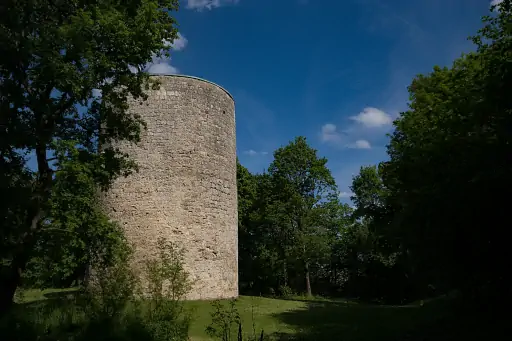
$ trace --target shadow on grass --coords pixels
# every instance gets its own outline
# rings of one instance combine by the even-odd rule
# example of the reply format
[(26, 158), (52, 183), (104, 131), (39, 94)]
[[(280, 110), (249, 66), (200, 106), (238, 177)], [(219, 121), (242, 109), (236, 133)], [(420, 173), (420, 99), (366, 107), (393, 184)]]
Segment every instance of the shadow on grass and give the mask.
[(61, 300), (66, 299), (68, 300), (73, 299), (79, 295), (81, 293), (77, 290), (73, 291), (58, 291), (43, 293), (43, 296), (47, 299), (57, 299)]
[(305, 309), (284, 312), (274, 315), (276, 319), (292, 327), (296, 332), (292, 334), (276, 333), (272, 335), (273, 339), (282, 340), (320, 340), (365, 341), (369, 340), (390, 341), (409, 340), (413, 341), (442, 340), (500, 340), (499, 335), (503, 334), (505, 325), (487, 317), (482, 313), (465, 311), (453, 302), (445, 300), (422, 306), (417, 305), (403, 306), (356, 305), (352, 303), (320, 302), (309, 302)]

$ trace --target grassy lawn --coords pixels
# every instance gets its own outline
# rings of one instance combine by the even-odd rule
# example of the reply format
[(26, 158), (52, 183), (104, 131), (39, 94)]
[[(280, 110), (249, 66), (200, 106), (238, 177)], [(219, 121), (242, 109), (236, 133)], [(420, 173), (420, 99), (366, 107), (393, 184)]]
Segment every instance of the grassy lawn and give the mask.
[[(263, 330), (266, 336), (276, 340), (344, 340), (348, 341), (385, 340), (450, 340), (455, 338), (472, 339), (477, 335), (471, 330), (479, 321), (472, 322), (466, 318), (457, 318), (465, 326), (453, 324), (453, 319), (459, 312), (454, 311), (449, 300), (441, 299), (427, 303), (422, 306), (415, 304), (404, 306), (383, 306), (360, 304), (354, 302), (337, 300), (285, 300), (245, 296), (241, 296), (235, 304), (242, 319), (244, 334), (252, 334), (254, 329), (257, 335)], [(190, 330), (191, 340), (198, 341), (209, 340), (205, 330), (211, 321), (211, 313), (215, 310), (209, 301), (191, 301), (186, 303), (193, 313), (193, 320)], [(27, 291), (21, 299), (26, 303), (26, 310), (37, 301), (41, 304), (58, 300), (72, 294), (72, 289), (65, 291), (61, 290)], [(20, 308), (24, 309), (25, 304), (20, 302)], [(228, 306), (228, 300), (222, 303)], [(490, 336), (488, 332), (484, 336)], [(463, 336), (461, 330), (465, 331)]]
[[(257, 335), (263, 329), (265, 334), (280, 340), (298, 339), (303, 340), (357, 340), (361, 341), (370, 340), (397, 340), (406, 336), (408, 332), (431, 324), (441, 317), (445, 316), (449, 310), (443, 309), (447, 305), (440, 302), (433, 303), (422, 306), (418, 305), (400, 306), (381, 306), (358, 304), (354, 302), (321, 300), (322, 301), (305, 301), (285, 300), (242, 296), (238, 299), (237, 308), (242, 319), (244, 333), (253, 333), (253, 324)], [(209, 302), (196, 302), (187, 303), (193, 309), (195, 318), (191, 328), (190, 335), (193, 340), (209, 340), (204, 330), (211, 320), (210, 314), (213, 310)]]

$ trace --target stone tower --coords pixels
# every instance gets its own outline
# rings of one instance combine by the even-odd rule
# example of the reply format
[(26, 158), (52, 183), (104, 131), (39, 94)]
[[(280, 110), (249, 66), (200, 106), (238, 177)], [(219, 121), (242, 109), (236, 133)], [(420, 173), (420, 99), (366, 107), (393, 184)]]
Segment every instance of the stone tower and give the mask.
[(136, 245), (133, 266), (139, 270), (146, 260), (157, 254), (156, 242), (160, 236), (175, 242), (185, 249), (185, 267), (195, 284), (187, 299), (210, 299), (238, 297), (238, 259), (236, 158), (234, 101), (231, 95), (220, 86), (198, 78), (179, 75), (155, 76), (160, 82), (160, 90), (150, 90), (148, 100), (144, 102), (133, 101), (130, 105), (130, 110), (139, 113), (147, 124), (147, 129), (142, 132), (140, 144), (134, 145), (122, 144), (121, 149), (129, 153), (138, 163), (139, 171), (125, 178), (119, 178), (105, 197), (105, 204), (110, 216), (124, 227), (127, 239)]

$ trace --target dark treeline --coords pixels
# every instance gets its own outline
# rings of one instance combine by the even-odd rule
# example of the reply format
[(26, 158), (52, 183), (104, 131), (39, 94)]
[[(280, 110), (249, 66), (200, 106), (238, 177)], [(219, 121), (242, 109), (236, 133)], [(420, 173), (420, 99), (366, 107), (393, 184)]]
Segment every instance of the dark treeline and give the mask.
[(297, 293), (347, 296), (382, 302), (402, 302), (456, 291), (480, 303), (502, 302), (510, 297), (511, 290), (506, 275), (510, 266), (506, 235), (508, 200), (500, 195), (511, 188), (512, 84), (512, 2), (503, 1), (499, 12), (483, 18), (484, 26), (472, 39), (476, 47), (475, 51), (457, 58), (451, 67), (435, 67), (431, 73), (417, 76), (409, 86), (410, 99), (409, 110), (402, 112), (396, 121), (387, 147), (388, 161), (362, 168), (351, 184), (355, 209), (339, 202), (335, 183), (324, 158), (320, 158), (302, 136), (274, 152), (274, 159), (265, 174), (252, 174), (238, 163), (240, 289), (246, 293), (291, 295)]

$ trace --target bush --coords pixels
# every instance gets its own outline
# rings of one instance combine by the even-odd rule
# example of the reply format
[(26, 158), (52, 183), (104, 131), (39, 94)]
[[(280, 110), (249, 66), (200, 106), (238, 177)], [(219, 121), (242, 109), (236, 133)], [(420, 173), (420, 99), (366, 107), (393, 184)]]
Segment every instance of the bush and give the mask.
[(45, 341), (56, 340), (79, 341), (153, 341), (188, 340), (188, 332), (191, 318), (189, 312), (185, 310), (182, 299), (189, 289), (191, 284), (183, 267), (182, 251), (173, 244), (159, 240), (160, 259), (147, 262), (148, 294), (147, 299), (141, 299), (140, 283), (129, 267), (126, 259), (108, 267), (100, 267), (94, 270), (93, 282), (72, 298), (49, 300), (16, 306), (13, 312), (0, 321), (0, 334), (2, 338), (11, 341)]
[(160, 260), (149, 260), (147, 266), (149, 298), (148, 299), (149, 306), (146, 323), (153, 334), (155, 340), (187, 340), (191, 317), (190, 312), (185, 310), (183, 299), (186, 294), (190, 291), (192, 284), (189, 278), (189, 274), (185, 270), (183, 266), (183, 249), (178, 248), (174, 243), (159, 239), (158, 243)]
[(223, 341), (230, 341), (234, 340), (241, 341), (264, 341), (264, 334), (263, 330), (257, 336), (253, 318), (253, 331), (252, 335), (243, 335), (242, 322), (238, 311), (236, 307), (237, 299), (231, 299), (226, 307), (219, 301), (214, 301), (212, 304), (214, 310), (211, 315), (212, 321), (210, 325), (206, 329), (206, 333), (211, 337)]
[(292, 289), (288, 286), (284, 285), (281, 285), (279, 288), (279, 293), (282, 298), (290, 298), (294, 296), (295, 294)]

